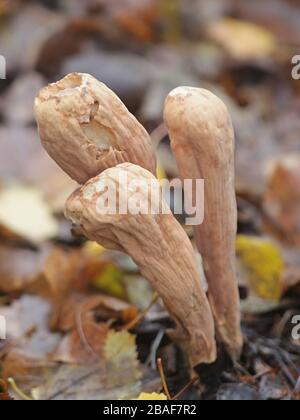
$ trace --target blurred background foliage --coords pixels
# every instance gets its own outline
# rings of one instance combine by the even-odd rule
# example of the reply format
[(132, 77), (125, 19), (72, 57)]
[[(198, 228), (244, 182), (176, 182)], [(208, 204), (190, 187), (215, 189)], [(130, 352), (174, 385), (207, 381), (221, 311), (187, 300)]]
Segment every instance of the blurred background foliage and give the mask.
[[(153, 304), (153, 293), (130, 259), (120, 254), (110, 252), (71, 234), (71, 227), (63, 216), (64, 201), (76, 186), (46, 155), (39, 142), (32, 107), (35, 96), (41, 87), (73, 71), (90, 73), (113, 89), (153, 136), (159, 159), (159, 176), (172, 179), (178, 175), (162, 118), (164, 99), (171, 89), (180, 85), (191, 85), (211, 89), (223, 99), (230, 109), (236, 132), (236, 187), (239, 211), (239, 235), (237, 241), (237, 265), (246, 335), (252, 338), (252, 350), (244, 355), (244, 381), (240, 372), (234, 372), (234, 381), (243, 383), (237, 388), (221, 383), (214, 396), (221, 399), (237, 394), (242, 398), (246, 395), (266, 399), (282, 399), (297, 390), (297, 369), (299, 365), (300, 343), (291, 339), (291, 317), (299, 312), (300, 274), (300, 82), (292, 79), (292, 57), (300, 52), (300, 8), (297, 0), (0, 0), (0, 54), (6, 58), (7, 80), (0, 80), (0, 311), (10, 319), (9, 342), (0, 342), (1, 374), (5, 381), (10, 376), (16, 378), (24, 391), (38, 398), (93, 398), (136, 397), (140, 391), (161, 391), (155, 368), (156, 355), (164, 357), (172, 389), (178, 391), (188, 376), (174, 347), (164, 332), (171, 322), (160, 303)], [(145, 319), (129, 333), (125, 326), (135, 321), (138, 312), (147, 309)], [(98, 366), (100, 375), (90, 374), (88, 381), (79, 381)], [(6, 382), (2, 382), (0, 395), (7, 395)], [(189, 397), (198, 397), (198, 390), (192, 389)], [(71, 387), (75, 377), (80, 386)], [(115, 355), (116, 342), (121, 350)], [(97, 389), (96, 396), (88, 390)]]

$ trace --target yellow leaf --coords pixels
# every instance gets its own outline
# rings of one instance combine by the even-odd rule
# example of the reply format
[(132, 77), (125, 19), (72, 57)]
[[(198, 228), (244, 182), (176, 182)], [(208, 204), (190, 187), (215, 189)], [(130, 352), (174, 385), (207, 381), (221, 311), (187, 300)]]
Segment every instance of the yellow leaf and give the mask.
[(239, 260), (246, 272), (249, 276), (248, 280), (255, 293), (260, 297), (271, 300), (279, 300), (282, 295), (282, 279), (284, 268), (284, 263), (279, 249), (271, 242), (267, 240), (259, 238), (243, 235), (238, 235), (236, 243), (236, 249)]
[(125, 286), (123, 282), (123, 275), (121, 271), (117, 267), (112, 264), (107, 264), (103, 269), (100, 274), (97, 275), (91, 282), (93, 286), (111, 296), (121, 299), (126, 300), (127, 298), (127, 294)]
[[(105, 343), (103, 352), (104, 358), (110, 370), (116, 372), (122, 372), (123, 378), (126, 382), (126, 375), (129, 381), (129, 378), (133, 378), (135, 381), (141, 378), (142, 375), (140, 369), (140, 365), (138, 359), (138, 355), (136, 345), (136, 336), (126, 331), (110, 331), (108, 335)], [(119, 377), (118, 381), (122, 380)]]
[(244, 60), (264, 58), (270, 56), (275, 52), (277, 44), (276, 40), (273, 34), (263, 27), (252, 23), (231, 18), (224, 18), (212, 24), (209, 28), (208, 33), (211, 38), (222, 46), (234, 57), (238, 59)]
[(162, 180), (166, 179), (166, 175), (165, 171), (162, 166), (158, 165), (157, 168), (157, 175), (156, 173), (158, 180), (162, 181)]
[(84, 251), (86, 251), (89, 255), (93, 256), (97, 256), (102, 254), (105, 252), (105, 248), (98, 244), (98, 243), (90, 241), (87, 241), (85, 245), (84, 246)]
[(165, 394), (161, 393), (162, 394), (154, 393), (143, 393), (145, 392), (141, 393), (137, 399), (138, 400), (167, 400), (167, 398)]
[(135, 360), (137, 356), (136, 343), (136, 336), (126, 331), (115, 331), (111, 330), (108, 334), (104, 348), (104, 356), (107, 361), (111, 361), (117, 364), (123, 359), (130, 358)]

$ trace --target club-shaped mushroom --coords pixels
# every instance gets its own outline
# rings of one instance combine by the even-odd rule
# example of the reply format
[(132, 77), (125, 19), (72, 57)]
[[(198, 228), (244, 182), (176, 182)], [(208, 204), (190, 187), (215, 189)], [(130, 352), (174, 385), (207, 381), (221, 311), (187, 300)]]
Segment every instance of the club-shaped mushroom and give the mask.
[(240, 325), (240, 311), (238, 287), (235, 270), (235, 244), (237, 225), (237, 211), (234, 180), (234, 131), (229, 113), (224, 103), (212, 93), (203, 89), (187, 87), (180, 87), (171, 92), (166, 99), (164, 117), (170, 135), (172, 149), (175, 155), (182, 179), (205, 179), (205, 218), (203, 223), (195, 227), (195, 235), (198, 248), (203, 257), (205, 272), (209, 286), (209, 298), (215, 321), (218, 338), (225, 344), (230, 355), (235, 359), (240, 356), (243, 343)]
[(215, 335), (213, 318), (206, 295), (202, 287), (193, 248), (184, 230), (176, 220), (162, 197), (160, 185), (156, 178), (148, 171), (138, 166), (128, 163), (104, 171), (101, 175), (90, 180), (82, 187), (73, 193), (66, 205), (66, 216), (75, 224), (80, 226), (86, 237), (101, 244), (107, 248), (125, 252), (130, 255), (162, 299), (176, 324), (176, 330), (173, 334), (173, 338), (177, 340), (187, 354), (192, 367), (202, 363), (210, 363), (215, 361), (216, 355)]
[(155, 174), (156, 168), (156, 160), (150, 137), (144, 128), (128, 110), (119, 98), (106, 86), (93, 77), (87, 74), (72, 73), (57, 83), (51, 84), (41, 90), (35, 101), (35, 114), (38, 125), (40, 137), (43, 145), (49, 154), (68, 175), (81, 184), (100, 173), (106, 169), (125, 162), (131, 162), (139, 165)]

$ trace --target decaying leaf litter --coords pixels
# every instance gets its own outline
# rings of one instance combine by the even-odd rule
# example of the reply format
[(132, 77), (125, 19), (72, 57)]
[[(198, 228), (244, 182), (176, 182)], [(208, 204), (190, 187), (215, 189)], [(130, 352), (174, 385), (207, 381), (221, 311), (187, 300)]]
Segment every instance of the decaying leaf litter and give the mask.
[[(121, 399), (150, 397), (160, 399), (160, 392), (167, 394), (156, 366), (159, 357), (163, 362), (163, 369), (171, 396), (176, 396), (192, 380), (184, 355), (167, 333), (173, 324), (161, 301), (154, 298), (153, 291), (131, 259), (118, 251), (109, 251), (75, 233), (63, 215), (64, 202), (77, 185), (49, 159), (40, 144), (31, 104), (41, 86), (60, 79), (70, 72), (90, 73), (113, 90), (150, 133), (162, 124), (165, 98), (173, 88), (183, 85), (210, 89), (225, 102), (232, 117), (236, 136), (236, 190), (238, 202), (237, 273), (241, 298), (244, 350), (240, 360), (232, 363), (221, 346), (218, 351), (218, 361), (212, 365), (196, 368), (201, 379), (188, 387), (180, 398), (213, 399), (299, 399), (300, 342), (292, 338), (292, 318), (299, 314), (299, 265), (298, 216), (300, 176), (299, 141), (299, 83), (291, 78), (291, 57), (299, 52), (300, 36), (299, 27), (300, 15), (295, 1), (269, 0), (267, 11), (261, 2), (233, 1), (171, 1), (167, 0), (123, 1), (54, 1), (41, 2), (17, 1), (0, 2), (1, 24), (0, 51), (7, 59), (8, 80), (1, 81), (0, 228), (0, 311), (8, 320), (8, 339), (0, 342), (1, 372), (0, 399), (20, 398), (45, 399)], [(170, 178), (179, 176), (166, 135), (157, 149), (159, 169)]]

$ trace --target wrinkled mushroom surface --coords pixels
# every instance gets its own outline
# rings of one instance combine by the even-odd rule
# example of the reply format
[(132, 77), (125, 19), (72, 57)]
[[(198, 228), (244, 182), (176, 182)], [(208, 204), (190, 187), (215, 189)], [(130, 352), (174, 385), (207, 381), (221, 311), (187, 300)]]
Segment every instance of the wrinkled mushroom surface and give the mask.
[(230, 116), (224, 103), (216, 96), (207, 90), (188, 87), (180, 87), (171, 92), (166, 100), (164, 116), (170, 135), (172, 149), (175, 155), (182, 179), (205, 179), (205, 217), (203, 223), (194, 228), (198, 248), (203, 257), (205, 272), (209, 286), (209, 298), (214, 316), (218, 337), (225, 344), (232, 358), (239, 358), (242, 346), (242, 337), (240, 325), (240, 311), (238, 285), (235, 270), (235, 245), (237, 226), (237, 209), (235, 193), (234, 172), (234, 132)]
[(150, 137), (144, 128), (128, 110), (119, 98), (106, 86), (93, 77), (87, 74), (72, 73), (57, 83), (51, 84), (42, 89), (36, 99), (34, 108), (39, 130), (40, 137), (43, 145), (49, 154), (66, 173), (79, 183), (84, 183), (89, 179), (97, 175), (106, 169), (125, 162), (130, 162), (138, 164), (154, 174), (156, 170), (156, 161)]
[[(213, 318), (207, 298), (202, 288), (193, 248), (186, 234), (183, 229), (171, 213), (166, 203), (162, 198), (159, 183), (151, 173), (142, 168), (132, 164), (123, 164), (115, 168), (109, 169), (88, 182), (84, 186), (73, 193), (66, 205), (66, 216), (79, 226), (90, 240), (96, 241), (107, 248), (123, 251), (130, 255), (140, 268), (143, 275), (148, 279), (152, 286), (159, 294), (176, 324), (176, 330), (173, 335), (187, 353), (192, 367), (202, 363), (212, 363), (216, 358), (216, 351)], [(116, 186), (118, 204), (121, 200), (133, 198), (145, 209), (153, 196), (148, 186), (157, 186), (155, 195), (156, 205), (167, 214), (131, 214), (114, 214), (111, 207), (107, 210), (105, 194), (107, 193), (107, 187), (112, 184)], [(129, 190), (129, 198), (124, 198)]]

